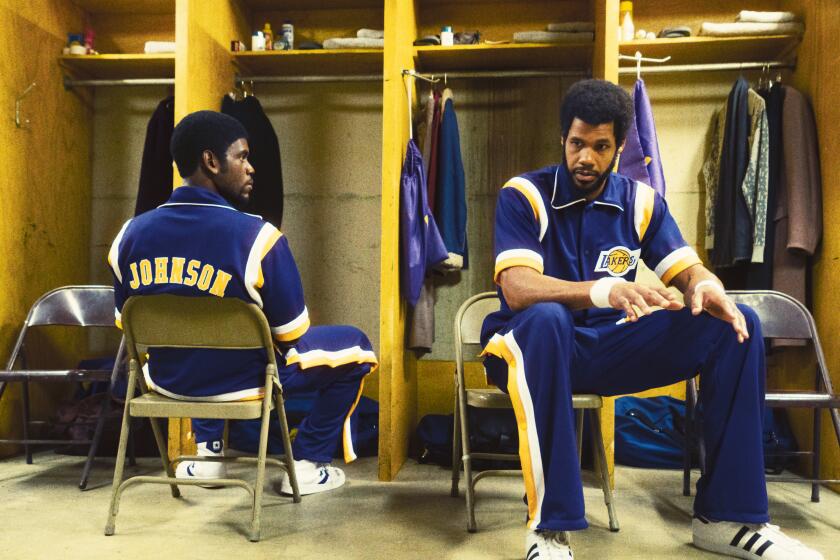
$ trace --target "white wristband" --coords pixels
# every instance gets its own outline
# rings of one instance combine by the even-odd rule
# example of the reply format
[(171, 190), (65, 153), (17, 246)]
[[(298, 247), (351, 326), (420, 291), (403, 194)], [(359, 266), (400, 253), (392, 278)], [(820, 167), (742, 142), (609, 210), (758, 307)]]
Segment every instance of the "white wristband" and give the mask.
[(611, 277), (604, 277), (596, 281), (592, 286), (590, 290), (590, 298), (594, 306), (601, 308), (608, 308), (612, 307), (609, 302), (609, 295), (613, 287), (617, 284), (626, 282), (623, 278)]
[(718, 291), (725, 294), (725, 290), (722, 285), (715, 281), (716, 280), (709, 279), (698, 282), (694, 287), (694, 294), (699, 289), (704, 286), (711, 286)]

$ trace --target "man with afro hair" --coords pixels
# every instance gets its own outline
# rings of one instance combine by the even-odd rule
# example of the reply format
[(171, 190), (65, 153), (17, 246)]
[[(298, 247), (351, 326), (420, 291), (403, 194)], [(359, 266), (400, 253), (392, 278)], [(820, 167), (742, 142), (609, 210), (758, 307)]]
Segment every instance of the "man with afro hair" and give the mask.
[[(664, 198), (647, 185), (613, 172), (634, 113), (630, 96), (618, 86), (602, 80), (584, 80), (570, 87), (561, 106), (562, 162), (509, 179), (499, 193), (495, 219), (495, 273), (502, 309), (486, 317), (481, 334), (488, 377), (510, 395), (519, 425), (520, 449), (528, 508), (526, 560), (571, 559), (569, 532), (587, 528), (577, 453), (572, 393), (593, 393), (606, 396), (634, 393), (679, 382), (700, 373), (707, 465), (697, 487), (692, 528), (695, 546), (742, 559), (819, 559), (823, 556), (781, 533), (769, 520), (763, 461), (762, 428), (765, 385), (764, 347), (759, 320), (751, 308), (735, 304), (726, 294), (720, 280), (708, 270), (682, 236)], [(647, 287), (634, 281), (641, 260), (664, 282), (682, 292), (681, 298), (663, 287)]]

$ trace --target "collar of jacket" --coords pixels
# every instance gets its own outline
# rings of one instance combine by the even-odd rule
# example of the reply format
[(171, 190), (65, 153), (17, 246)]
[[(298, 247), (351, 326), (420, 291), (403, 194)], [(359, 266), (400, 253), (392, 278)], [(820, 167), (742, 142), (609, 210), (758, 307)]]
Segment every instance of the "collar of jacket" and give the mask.
[[(585, 199), (574, 186), (569, 172), (564, 163), (556, 166), (551, 203), (552, 209), (559, 210), (574, 206), (579, 203), (585, 203)], [(606, 180), (606, 186), (599, 196), (594, 200), (593, 204), (612, 207), (624, 212), (624, 207), (621, 200), (619, 181), (615, 173), (610, 173)]]
[(224, 206), (234, 209), (228, 201), (220, 195), (202, 187), (198, 187), (183, 185), (174, 189), (172, 194), (166, 204), (206, 204)]

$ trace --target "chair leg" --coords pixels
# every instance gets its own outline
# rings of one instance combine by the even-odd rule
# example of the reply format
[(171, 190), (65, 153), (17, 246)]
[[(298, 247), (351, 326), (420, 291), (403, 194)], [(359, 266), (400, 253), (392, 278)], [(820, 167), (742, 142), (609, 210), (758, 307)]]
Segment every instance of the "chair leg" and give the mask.
[(600, 420), (597, 409), (587, 411), (589, 415), (593, 447), (596, 454), (595, 459), (598, 464), (598, 468), (600, 472), (602, 489), (604, 494), (604, 500), (608, 511), (610, 531), (614, 532), (618, 532), (620, 528), (613, 501), (613, 496), (611, 488), (606, 456), (601, 428)]
[(459, 419), (459, 410), (457, 394), (458, 389), (456, 386), (456, 396), (454, 405), (453, 428), (452, 463), (452, 471), (450, 496), (456, 498), (459, 496), (459, 485), (461, 465), (461, 458), (460, 454), (461, 442), (460, 426)]
[[(128, 445), (127, 449), (128, 455), (128, 462), (129, 466), (133, 467), (137, 465), (136, 458), (136, 446), (135, 429), (133, 429), (129, 432), (128, 441)], [(137, 429), (138, 421), (133, 418), (129, 420), (136, 425), (133, 427)]]
[(477, 530), (475, 518), (475, 484), (472, 472), (472, 461), (469, 449), (469, 433), (467, 412), (465, 404), (465, 395), (459, 407), (459, 420), (460, 424), (462, 457), (465, 482), (466, 486), (465, 491), (467, 514), (467, 531), (474, 534)]
[(575, 410), (576, 422), (576, 432), (577, 446), (578, 460), (580, 466), (582, 462), (582, 443), (583, 435), (584, 419), (585, 409), (579, 409)]
[(686, 406), (685, 429), (685, 434), (683, 446), (683, 496), (691, 496), (690, 474), (691, 466), (691, 450), (694, 439), (694, 418), (695, 414), (696, 390), (694, 379), (686, 380)]
[(100, 410), (98, 417), (92, 442), (90, 445), (89, 452), (83, 470), (79, 486), (80, 490), (85, 490), (92, 464), (96, 456), (102, 435), (105, 421), (110, 410), (111, 393), (110, 386), (106, 393), (105, 400)]
[(265, 395), (263, 399), (263, 406), (260, 435), (257, 459), (257, 470), (253, 496), (252, 513), (252, 521), (249, 539), (252, 542), (258, 542), (260, 538), (261, 508), (264, 480), (269, 427), (269, 422), (270, 404), (272, 384), (270, 375), (267, 380)]
[(282, 394), (282, 390), (278, 388), (275, 391), (275, 406), (277, 410), (282, 433), (281, 434), (283, 442), (287, 474), (293, 491), (293, 503), (300, 503), (301, 499), (294, 463), (294, 459), (289, 432), (289, 429), (284, 407), (284, 402)]
[[(812, 466), (812, 480), (820, 480), (820, 465), (821, 443), (821, 408), (814, 408), (813, 429), (813, 443)], [(812, 482), (812, 488), (811, 501), (817, 504), (820, 500), (820, 484), (817, 482)]]
[(115, 522), (119, 507), (120, 487), (123, 477), (126, 449), (128, 436), (130, 429), (130, 422), (129, 409), (131, 397), (134, 391), (136, 379), (136, 363), (132, 359), (127, 389), (126, 397), (122, 419), (120, 436), (115, 466), (111, 498), (109, 508), (108, 517), (104, 533), (107, 537), (113, 535), (115, 531)]
[[(175, 479), (175, 474), (168, 456), (168, 451), (166, 441), (163, 436), (163, 432), (158, 421), (158, 418), (149, 418), (150, 422), (159, 452), (164, 470), (168, 478)], [(180, 497), (180, 492), (176, 483), (170, 483), (171, 493), (174, 498)]]
[(29, 435), (30, 419), (30, 406), (29, 383), (28, 381), (23, 381), (22, 386), (22, 402), (23, 424), (22, 428), (24, 443), (23, 442), (26, 464), (33, 464), (32, 451), (28, 441), (30, 439)]

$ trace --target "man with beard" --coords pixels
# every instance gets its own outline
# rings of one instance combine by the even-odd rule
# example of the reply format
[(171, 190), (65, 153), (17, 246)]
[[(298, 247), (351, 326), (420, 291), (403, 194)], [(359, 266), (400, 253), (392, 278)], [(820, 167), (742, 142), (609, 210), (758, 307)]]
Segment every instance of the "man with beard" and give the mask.
[[(762, 422), (765, 377), (764, 348), (758, 318), (749, 307), (737, 306), (683, 238), (663, 198), (649, 186), (612, 172), (634, 111), (630, 97), (619, 86), (600, 80), (585, 80), (570, 87), (561, 106), (562, 163), (515, 177), (500, 190), (495, 219), (495, 274), (502, 309), (486, 318), (481, 332), (488, 378), (510, 394), (519, 426), (520, 450), (528, 506), (526, 560), (572, 558), (568, 532), (587, 528), (575, 439), (572, 393), (619, 395), (672, 384), (700, 373), (707, 461), (705, 475), (699, 480), (692, 524), (695, 546), (735, 557), (757, 559), (819, 559), (823, 557), (770, 526), (763, 465)], [(663, 287), (646, 287), (634, 282), (640, 258), (668, 285), (683, 293), (681, 299)]]
[[(329, 465), (339, 442), (343, 440), (345, 461), (355, 460), (349, 420), (362, 389), (363, 379), (377, 364), (369, 339), (358, 329), (347, 326), (311, 327), (299, 275), (285, 235), (258, 216), (238, 212), (252, 194), (254, 169), (248, 161), (249, 147), (246, 131), (235, 118), (212, 111), (200, 111), (186, 116), (174, 129), (170, 149), (184, 183), (173, 192), (168, 202), (125, 223), (112, 245), (107, 259), (115, 278), (116, 323), (121, 327), (120, 314), (124, 303), (130, 296), (169, 293), (175, 295), (233, 297), (257, 304), (265, 313), (277, 346), (278, 373), (287, 397), (302, 392), (318, 392), (312, 409), (300, 425), (292, 448), (301, 495), (338, 489), (345, 481), (343, 470)], [(225, 350), (153, 348), (143, 375), (149, 388), (171, 398), (210, 401), (248, 400), (262, 395), (265, 359), (263, 350)], [(222, 455), (223, 420), (193, 419), (193, 428), (200, 456)], [(226, 477), (224, 463), (189, 461), (180, 463), (175, 474), (180, 478), (202, 479)], [(288, 475), (284, 474), (280, 492), (291, 493)]]

